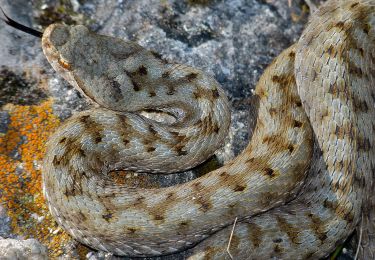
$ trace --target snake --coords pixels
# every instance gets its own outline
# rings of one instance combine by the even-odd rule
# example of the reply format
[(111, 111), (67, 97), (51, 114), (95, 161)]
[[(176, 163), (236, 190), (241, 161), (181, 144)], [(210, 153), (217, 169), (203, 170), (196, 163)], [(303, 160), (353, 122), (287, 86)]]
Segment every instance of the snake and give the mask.
[[(375, 233), (373, 225), (373, 209), (364, 207), (371, 204), (372, 181), (375, 170), (375, 151), (373, 147), (375, 135), (375, 0), (328, 0), (314, 13), (298, 41), (279, 55), (268, 67), (260, 78), (255, 90), (257, 101), (257, 116), (255, 129), (248, 145), (238, 156), (221, 167), (191, 181), (164, 188), (136, 188), (114, 181), (111, 173), (121, 170), (159, 174), (177, 173), (195, 167), (206, 160), (221, 146), (230, 126), (230, 106), (224, 90), (214, 78), (201, 70), (185, 65), (171, 62), (133, 42), (94, 33), (81, 25), (52, 24), (41, 34), (43, 51), (51, 66), (65, 79), (95, 105), (92, 109), (77, 113), (65, 121), (48, 140), (42, 170), (43, 190), (50, 212), (60, 226), (78, 241), (93, 248), (119, 255), (134, 257), (163, 256), (187, 250), (190, 259), (317, 259), (327, 256), (351, 234), (362, 219), (366, 243), (361, 246), (360, 257), (374, 257), (375, 247), (370, 244)], [(143, 112), (158, 113), (171, 119), (159, 120), (145, 116)]]

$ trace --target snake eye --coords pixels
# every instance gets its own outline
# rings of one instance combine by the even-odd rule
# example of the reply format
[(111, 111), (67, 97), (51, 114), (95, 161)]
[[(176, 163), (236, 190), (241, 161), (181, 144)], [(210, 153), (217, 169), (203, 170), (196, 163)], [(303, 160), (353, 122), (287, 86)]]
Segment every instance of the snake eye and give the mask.
[(59, 62), (60, 66), (67, 70), (71, 70), (71, 64), (67, 61), (64, 59), (60, 57), (58, 59), (58, 64)]

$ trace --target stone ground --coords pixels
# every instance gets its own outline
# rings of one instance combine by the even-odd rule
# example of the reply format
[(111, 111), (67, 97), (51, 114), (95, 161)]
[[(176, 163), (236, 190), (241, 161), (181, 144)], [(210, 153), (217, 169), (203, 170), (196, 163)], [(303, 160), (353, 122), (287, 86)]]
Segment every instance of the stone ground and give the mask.
[[(178, 177), (172, 175), (157, 179), (128, 173), (124, 174), (130, 184), (140, 186), (165, 186), (189, 180), (219, 166), (241, 152), (248, 142), (254, 121), (252, 90), (265, 67), (282, 51), (298, 39), (309, 14), (308, 6), (302, 1), (275, 0), (91, 0), (36, 0), (32, 1), (16, 0), (0, 0), (0, 5), (11, 18), (41, 31), (50, 23), (84, 24), (97, 32), (134, 41), (161, 54), (165, 59), (198, 67), (211, 74), (221, 83), (229, 98), (232, 108), (232, 125), (225, 146), (207, 163)], [(44, 257), (43, 248), (47, 248), (49, 257), (111, 259), (109, 255), (93, 251), (75, 242), (56, 225), (46, 209), (40, 190), (40, 162), (43, 156), (44, 142), (59, 123), (76, 112), (91, 107), (80, 95), (52, 70), (42, 52), (39, 39), (13, 29), (0, 22), (0, 114), (0, 169), (0, 219), (0, 236), (4, 238), (24, 239), (35, 238), (45, 246), (40, 245), (40, 260)], [(353, 251), (349, 241), (337, 259), (352, 259)], [(15, 243), (15, 250), (27, 250), (29, 244)], [(184, 259), (184, 253), (162, 259)], [(0, 247), (5, 244), (9, 246), (11, 242), (0, 239)]]

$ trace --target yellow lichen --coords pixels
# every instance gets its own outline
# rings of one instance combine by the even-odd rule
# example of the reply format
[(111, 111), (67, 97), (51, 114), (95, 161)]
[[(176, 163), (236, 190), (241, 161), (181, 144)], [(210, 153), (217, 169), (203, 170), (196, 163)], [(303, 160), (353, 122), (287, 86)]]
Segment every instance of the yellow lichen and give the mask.
[(64, 247), (73, 240), (61, 229), (50, 215), (42, 193), (41, 176), (41, 172), (40, 167), (45, 150), (45, 144), (48, 138), (60, 123), (60, 121), (52, 112), (52, 100), (42, 102), (40, 105), (26, 106), (21, 106), (8, 104), (3, 108), (9, 112), (10, 116), (10, 122), (7, 133), (0, 136), (0, 204), (5, 207), (10, 218), (12, 233), (25, 238), (35, 238), (48, 248), (50, 257), (54, 258), (63, 253)]

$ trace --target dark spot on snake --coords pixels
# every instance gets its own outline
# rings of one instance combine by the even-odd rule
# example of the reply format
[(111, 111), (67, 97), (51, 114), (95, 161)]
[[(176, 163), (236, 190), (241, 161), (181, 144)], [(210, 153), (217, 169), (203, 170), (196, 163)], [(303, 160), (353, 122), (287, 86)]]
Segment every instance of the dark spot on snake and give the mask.
[(368, 35), (369, 35), (370, 27), (370, 25), (366, 23), (365, 25), (364, 23), (363, 32)]
[(86, 155), (85, 151), (81, 148), (79, 148), (78, 151), (81, 156), (82, 157), (86, 157)]
[(364, 49), (363, 48), (359, 48), (358, 50), (360, 53), (361, 57), (364, 57)]
[(281, 243), (283, 241), (282, 238), (276, 238), (278, 239), (274, 239), (273, 242), (276, 243)]
[(157, 214), (154, 215), (154, 220), (161, 221), (165, 220), (163, 219), (165, 218), (161, 215)]
[(213, 132), (217, 134), (218, 134), (220, 128), (219, 127), (216, 123), (213, 127)]
[(162, 74), (162, 78), (164, 78), (165, 79), (170, 77), (170, 73), (171, 72), (167, 71), (163, 73)]
[(156, 148), (154, 147), (148, 147), (147, 150), (147, 152), (152, 152), (156, 150)]
[(297, 227), (296, 227), (292, 224), (288, 223), (286, 219), (284, 217), (277, 215), (276, 214), (276, 219), (281, 231), (285, 232), (293, 244), (298, 244), (299, 240), (299, 231)]
[(312, 69), (312, 73), (313, 73), (311, 80), (311, 81), (315, 81), (317, 76), (317, 73), (315, 69)]
[(233, 190), (235, 191), (233, 192), (240, 192), (244, 190), (245, 190), (246, 186), (247, 185), (244, 186), (240, 185), (236, 185)]
[(295, 58), (295, 52), (293, 51), (291, 51), (288, 56), (292, 59), (294, 60)]
[(185, 233), (188, 229), (190, 224), (189, 221), (183, 221), (179, 223), (177, 234), (185, 234)]
[(138, 230), (136, 228), (132, 228), (128, 227), (127, 229), (129, 232), (129, 233), (133, 234)]
[(190, 82), (194, 80), (198, 77), (198, 74), (196, 73), (191, 73), (185, 76), (186, 80), (188, 80)]
[(276, 84), (277, 84), (282, 88), (289, 86), (289, 84), (293, 82), (294, 80), (294, 75), (292, 74), (285, 74), (283, 75), (276, 75), (272, 76), (271, 80)]
[(56, 154), (53, 159), (53, 162), (52, 162), (55, 167), (59, 166), (60, 165), (60, 161), (57, 157)]
[(140, 91), (141, 89), (141, 88), (138, 84), (134, 79), (134, 73), (132, 73), (126, 70), (124, 70), (124, 71), (128, 77), (129, 77), (131, 81), (133, 86), (133, 90), (136, 91)]
[(276, 176), (275, 171), (274, 170), (270, 168), (265, 168), (267, 169), (264, 169), (265, 174), (270, 177), (271, 177), (271, 178)]
[(219, 176), (225, 180), (231, 176), (226, 172), (225, 171), (219, 174)]
[(79, 219), (80, 221), (84, 221), (87, 220), (86, 214), (85, 216), (81, 211), (78, 211)]
[(141, 89), (139, 85), (133, 80), (131, 80), (132, 82), (134, 92), (135, 91), (140, 91)]
[(262, 192), (260, 196), (261, 200), (260, 198), (259, 204), (261, 204), (263, 208), (268, 208), (270, 207), (272, 202), (276, 201), (278, 199), (279, 195), (277, 192), (265, 191), (266, 192)]
[(168, 84), (168, 89), (166, 93), (168, 95), (173, 95), (175, 92), (175, 88), (172, 84)]
[(280, 245), (276, 244), (278, 245), (274, 245), (274, 253), (279, 254), (283, 252), (283, 249)]
[(357, 139), (357, 150), (360, 151), (368, 152), (371, 148), (372, 146), (369, 139), (366, 137), (358, 136)]
[(123, 137), (122, 140), (122, 141), (125, 146), (131, 142), (127, 139)]
[(251, 241), (255, 248), (258, 248), (260, 245), (262, 241), (262, 236), (263, 236), (261, 227), (253, 223), (250, 223), (248, 224), (249, 228), (249, 237)]
[(293, 122), (293, 127), (299, 128), (304, 124), (302, 122), (295, 120)]
[(143, 204), (145, 199), (143, 196), (141, 196), (137, 198), (133, 205), (135, 207), (136, 207)]
[(289, 146), (288, 144), (288, 149), (291, 154), (294, 150), (294, 147), (291, 143)]
[(149, 97), (153, 97), (157, 95), (156, 94), (154, 91), (150, 91), (149, 93)]
[(295, 101), (297, 102), (295, 103), (297, 107), (301, 107), (302, 105), (301, 101), (297, 100), (299, 101)]
[(360, 3), (357, 2), (355, 3), (354, 3), (349, 7), (353, 8), (355, 7)]
[(192, 186), (195, 190), (200, 191), (205, 187), (198, 181), (194, 183), (193, 182)]
[(112, 96), (114, 97), (115, 101), (118, 101), (124, 98), (123, 97), (121, 90), (121, 85), (118, 81), (111, 79), (113, 80), (109, 79), (108, 78), (110, 86), (114, 91), (111, 91)]
[(89, 122), (90, 115), (89, 117), (89, 115), (85, 115), (83, 116), (79, 119), (81, 123), (85, 124), (86, 126)]
[[(306, 216), (311, 219), (310, 220), (311, 222), (310, 227), (314, 232), (317, 237), (322, 243), (327, 239), (327, 235), (325, 230), (324, 229), (324, 223), (320, 217), (311, 213), (310, 213)], [(323, 230), (322, 228), (323, 226)]]
[(212, 89), (212, 94), (215, 99), (216, 99), (220, 96), (219, 92), (217, 88), (216, 87), (213, 91)]
[(345, 23), (342, 21), (338, 22), (333, 26), (341, 29), (345, 28), (344, 27)]
[(175, 193), (173, 192), (169, 192), (167, 195), (166, 199), (173, 199), (171, 198), (175, 197)]
[(143, 75), (147, 75), (148, 73), (147, 68), (145, 66), (141, 65), (138, 69), (137, 72), (138, 74)]
[(154, 126), (150, 124), (148, 127), (149, 132), (153, 135), (157, 135), (158, 133), (154, 128)]
[(212, 208), (212, 204), (205, 200), (207, 199), (205, 199), (201, 197), (202, 198), (198, 198), (197, 201), (200, 205), (200, 209), (204, 212), (206, 212), (210, 209)]
[(182, 156), (187, 154), (187, 151), (185, 151), (181, 150), (185, 147), (179, 145), (175, 147), (175, 150), (178, 156)]
[(277, 115), (277, 109), (275, 108), (270, 108), (269, 110), (269, 114), (273, 117)]
[(335, 50), (335, 47), (332, 45), (330, 45), (328, 49), (326, 51), (331, 57), (335, 57), (337, 53)]
[(97, 144), (101, 142), (102, 141), (102, 137), (98, 135), (94, 138), (95, 143)]
[(361, 77), (363, 74), (363, 72), (361, 68), (357, 66), (354, 62), (349, 62), (349, 71), (350, 73), (359, 77)]
[(61, 144), (65, 142), (66, 141), (66, 137), (64, 137), (58, 142)]
[(109, 221), (113, 216), (113, 214), (111, 213), (107, 213), (109, 214), (101, 215), (103, 216), (101, 217), (107, 221)]

